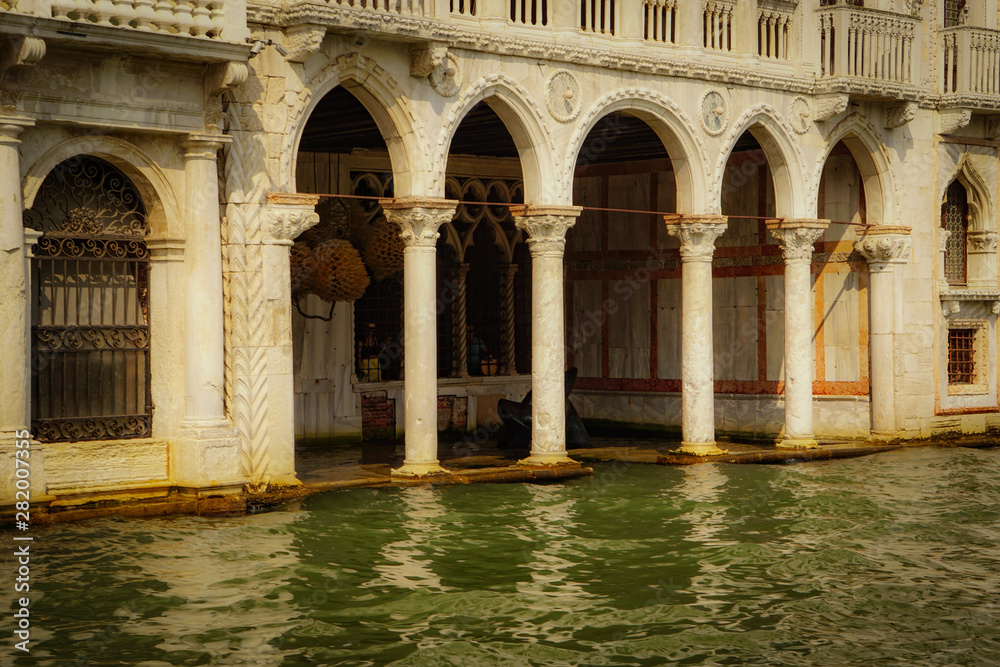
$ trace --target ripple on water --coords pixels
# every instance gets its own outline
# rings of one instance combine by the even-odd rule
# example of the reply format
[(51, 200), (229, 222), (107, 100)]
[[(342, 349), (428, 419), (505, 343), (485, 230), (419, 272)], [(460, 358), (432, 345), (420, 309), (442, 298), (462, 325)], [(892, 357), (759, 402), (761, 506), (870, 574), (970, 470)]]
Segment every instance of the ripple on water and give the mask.
[[(1000, 582), (1000, 451), (911, 449), (866, 458), (773, 466), (598, 466), (595, 477), (550, 485), (494, 485), (338, 491), (315, 496), (286, 511), (229, 519), (178, 518), (135, 521), (107, 519), (37, 529), (33, 595), (34, 651), (14, 665), (118, 664), (159, 665), (575, 665), (1000, 665), (1000, 604), (995, 601)], [(1, 632), (11, 632), (9, 614), (0, 621)]]

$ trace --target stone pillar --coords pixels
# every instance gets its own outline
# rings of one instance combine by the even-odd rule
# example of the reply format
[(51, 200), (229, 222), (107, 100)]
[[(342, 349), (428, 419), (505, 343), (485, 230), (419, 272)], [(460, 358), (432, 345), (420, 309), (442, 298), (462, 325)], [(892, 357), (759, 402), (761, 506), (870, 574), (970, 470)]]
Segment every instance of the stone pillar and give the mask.
[(517, 205), (510, 209), (517, 228), (527, 233), (532, 263), (532, 418), (531, 454), (519, 464), (530, 466), (579, 465), (566, 455), (565, 415), (566, 410), (565, 377), (564, 269), (563, 264), (566, 231), (573, 226), (582, 211), (582, 207), (562, 206)]
[(704, 43), (705, 19), (705, 2), (677, 2), (676, 27), (674, 32), (677, 36), (676, 43), (683, 46), (702, 47)]
[(410, 477), (448, 473), (440, 466), (437, 456), (437, 434), (436, 245), (440, 225), (451, 220), (457, 207), (456, 201), (433, 198), (409, 197), (380, 200), (383, 212), (390, 222), (399, 225), (404, 243), (404, 324), (406, 353), (404, 358), (405, 458), (403, 466), (392, 471), (393, 476)]
[(950, 290), (950, 286), (947, 279), (946, 266), (946, 259), (947, 245), (952, 232), (941, 227), (938, 231), (939, 253), (938, 267), (939, 273), (937, 285), (939, 292), (946, 292)]
[(783, 449), (806, 449), (818, 447), (813, 432), (813, 382), (815, 375), (815, 361), (813, 351), (813, 303), (811, 285), (811, 266), (813, 245), (829, 224), (830, 220), (802, 219), (767, 220), (767, 227), (780, 244), (785, 262), (784, 285), (784, 325), (785, 417), (784, 436), (776, 447)]
[(29, 371), (30, 349), (30, 307), (28, 301), (28, 287), (29, 265), (27, 257), (31, 247), (25, 248), (25, 238), (19, 156), (19, 133), (34, 124), (30, 119), (0, 117), (0, 214), (0, 282), (5, 292), (0, 301), (0, 340), (4, 340), (4, 349), (0, 359), (0, 446), (13, 445), (15, 432), (26, 430), (30, 427), (30, 378)]
[(967, 232), (967, 257), (968, 285), (969, 289), (997, 289), (997, 256), (998, 232), (994, 231), (979, 230)]
[(469, 268), (469, 264), (463, 262), (454, 268), (451, 276), (453, 296), (452, 307), (452, 377), (459, 378), (469, 377), (467, 366), (467, 313), (466, 290), (466, 278)]
[(184, 252), (185, 296), (183, 339), (184, 363), (184, 417), (181, 436), (171, 447), (171, 468), (175, 482), (182, 488), (198, 492), (208, 489), (239, 490), (245, 482), (242, 475), (238, 434), (227, 418), (224, 402), (224, 326), (220, 207), (218, 192), (217, 151), (230, 139), (222, 135), (209, 134), (197, 135), (191, 134), (183, 141), (185, 169), (184, 225), (186, 240)]
[(319, 196), (304, 194), (269, 193), (264, 211), (264, 224), (262, 244), (265, 298), (272, 316), (267, 319), (275, 323), (267, 365), (269, 434), (266, 459), (254, 468), (252, 483), (256, 486), (267, 484), (296, 484), (294, 451), (295, 439), (294, 387), (290, 277), (290, 250), (296, 237), (320, 221), (315, 209)]
[(726, 453), (715, 444), (714, 415), (712, 263), (715, 240), (726, 230), (728, 219), (724, 215), (684, 215), (680, 216), (665, 216), (668, 234), (679, 238), (682, 266), (682, 322), (681, 326), (682, 404), (682, 443), (679, 451), (700, 456), (716, 455)]
[(499, 374), (508, 376), (517, 374), (516, 363), (515, 280), (515, 276), (519, 267), (515, 262), (506, 265), (501, 277), (500, 293), (501, 297), (501, 329), (502, 345)]
[(906, 261), (910, 247), (910, 228), (894, 226), (872, 226), (854, 245), (856, 251), (865, 257), (869, 266), (870, 336), (871, 440), (890, 440), (897, 437), (894, 382), (895, 378), (894, 350), (895, 312), (895, 290), (893, 265)]

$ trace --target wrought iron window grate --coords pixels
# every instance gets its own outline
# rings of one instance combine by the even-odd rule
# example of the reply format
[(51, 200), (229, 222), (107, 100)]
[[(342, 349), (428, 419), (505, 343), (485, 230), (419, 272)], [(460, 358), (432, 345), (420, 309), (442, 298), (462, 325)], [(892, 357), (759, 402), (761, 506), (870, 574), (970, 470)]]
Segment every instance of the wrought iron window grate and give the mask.
[(967, 195), (965, 188), (960, 182), (956, 181), (949, 186), (942, 212), (943, 224), (944, 229), (951, 232), (946, 245), (945, 254), (945, 276), (948, 283), (955, 285), (965, 285), (967, 280), (967, 234), (968, 230)]
[(975, 341), (976, 329), (970, 328), (948, 330), (948, 384), (975, 384), (976, 380), (975, 367)]

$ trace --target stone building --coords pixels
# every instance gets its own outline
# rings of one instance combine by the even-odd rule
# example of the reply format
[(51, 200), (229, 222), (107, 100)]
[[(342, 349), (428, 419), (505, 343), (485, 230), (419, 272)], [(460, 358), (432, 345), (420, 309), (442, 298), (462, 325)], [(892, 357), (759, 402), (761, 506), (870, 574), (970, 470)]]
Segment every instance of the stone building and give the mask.
[[(0, 475), (6, 504), (15, 498), (15, 433), (30, 430), (34, 497), (72, 504), (126, 491), (134, 496), (219, 494), (295, 483), (294, 438), (405, 437), (404, 476), (436, 472), (438, 430), (494, 432), (497, 399), (534, 396), (533, 443), (528, 465), (569, 465), (564, 444), (564, 368), (578, 367), (575, 400), (584, 419), (675, 434), (692, 454), (717, 453), (717, 434), (812, 448), (818, 439), (903, 439), (990, 431), (1000, 424), (997, 379), (997, 190), (1000, 131), (1000, 35), (996, 0), (588, 0), (577, 3), (518, 0), (9, 0), (0, 4), (2, 290), (3, 361), (0, 365)], [(373, 280), (360, 300), (329, 305), (315, 296), (291, 296), (289, 252), (302, 233), (339, 215), (399, 227), (405, 248), (403, 273)]]

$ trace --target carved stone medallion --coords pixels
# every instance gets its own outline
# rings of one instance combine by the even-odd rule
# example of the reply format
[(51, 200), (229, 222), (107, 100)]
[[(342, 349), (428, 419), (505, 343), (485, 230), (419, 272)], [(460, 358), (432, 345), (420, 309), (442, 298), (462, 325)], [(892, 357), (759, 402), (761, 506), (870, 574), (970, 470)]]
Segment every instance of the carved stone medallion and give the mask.
[(812, 117), (812, 111), (808, 100), (801, 96), (797, 96), (790, 102), (788, 113), (788, 119), (794, 131), (799, 134), (803, 134), (807, 132), (811, 123)]
[(573, 74), (567, 70), (558, 70), (549, 76), (546, 86), (546, 92), (545, 97), (547, 106), (550, 113), (557, 121), (564, 123), (571, 121), (576, 118), (582, 106), (579, 82)]
[(707, 133), (714, 136), (721, 134), (726, 129), (728, 122), (728, 106), (724, 97), (719, 91), (713, 90), (709, 90), (702, 97), (699, 109), (702, 125)]
[(461, 88), (463, 81), (463, 74), (458, 61), (450, 52), (439, 67), (432, 71), (429, 77), (432, 88), (439, 94), (445, 97), (451, 97), (457, 94)]

